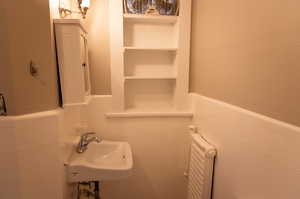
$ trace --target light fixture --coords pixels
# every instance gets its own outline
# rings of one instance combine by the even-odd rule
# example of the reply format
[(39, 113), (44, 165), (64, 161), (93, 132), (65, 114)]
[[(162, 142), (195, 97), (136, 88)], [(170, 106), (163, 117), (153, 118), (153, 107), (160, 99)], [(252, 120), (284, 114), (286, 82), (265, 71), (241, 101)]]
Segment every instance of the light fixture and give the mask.
[(60, 3), (59, 10), (60, 15), (63, 19), (64, 18), (67, 16), (72, 14), (73, 13), (79, 13), (81, 14), (83, 19), (87, 18), (86, 17), (87, 12), (90, 6), (90, 0), (77, 0), (79, 12), (77, 11), (76, 11), (69, 9), (65, 8), (64, 4), (62, 3)]
[(72, 11), (69, 9), (65, 8), (65, 6), (63, 2), (62, 4), (59, 0), (59, 12), (61, 17), (63, 18), (67, 16), (72, 14)]
[(85, 18), (87, 13), (87, 11), (89, 8), (90, 4), (90, 0), (78, 0), (78, 3), (79, 9), (81, 13), (83, 18)]

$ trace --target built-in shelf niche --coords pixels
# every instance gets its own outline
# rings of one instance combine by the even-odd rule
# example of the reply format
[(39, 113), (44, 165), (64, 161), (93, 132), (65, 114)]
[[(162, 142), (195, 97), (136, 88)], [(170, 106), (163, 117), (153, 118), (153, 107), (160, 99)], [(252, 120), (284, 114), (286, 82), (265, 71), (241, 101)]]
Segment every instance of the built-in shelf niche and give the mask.
[(178, 40), (178, 25), (176, 16), (158, 16), (136, 15), (132, 16), (128, 15), (124, 15), (124, 47), (151, 48), (177, 48)]
[(180, 9), (179, 16), (154, 15), (126, 14), (123, 13), (123, 0), (109, 0), (110, 13), (110, 33), (112, 84), (113, 102), (113, 110), (112, 117), (143, 116), (156, 116), (160, 115), (169, 116), (190, 116), (190, 113), (186, 114), (188, 98), (188, 82), (190, 38), (191, 0), (180, 0)]
[(125, 76), (129, 78), (133, 78), (144, 77), (153, 78), (172, 77), (176, 77), (176, 52), (172, 51), (166, 51), (146, 50), (131, 50), (125, 51), (124, 58)]
[(144, 79), (132, 81), (125, 81), (125, 110), (129, 112), (142, 111), (142, 112), (165, 111), (170, 111), (174, 110), (174, 92), (176, 85), (176, 80), (168, 79), (158, 79), (154, 80)]

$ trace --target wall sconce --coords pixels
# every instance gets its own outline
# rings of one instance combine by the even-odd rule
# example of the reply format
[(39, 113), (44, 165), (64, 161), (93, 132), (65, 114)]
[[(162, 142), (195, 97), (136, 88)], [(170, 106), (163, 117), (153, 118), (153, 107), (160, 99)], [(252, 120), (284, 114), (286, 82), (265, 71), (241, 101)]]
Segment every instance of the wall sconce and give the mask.
[(90, 0), (78, 0), (78, 3), (79, 9), (81, 13), (83, 18), (85, 18), (87, 13), (87, 11), (89, 8), (90, 4)]
[(60, 4), (59, 11), (60, 14), (63, 18), (67, 16), (72, 14), (73, 13), (79, 13), (81, 14), (83, 19), (87, 18), (86, 17), (86, 15), (90, 5), (90, 0), (77, 0), (79, 12), (77, 11), (76, 11), (69, 9), (65, 8), (64, 3)]
[(62, 4), (59, 0), (59, 12), (61, 17), (63, 18), (67, 16), (72, 14), (72, 11), (69, 9), (65, 8), (65, 6), (63, 2)]

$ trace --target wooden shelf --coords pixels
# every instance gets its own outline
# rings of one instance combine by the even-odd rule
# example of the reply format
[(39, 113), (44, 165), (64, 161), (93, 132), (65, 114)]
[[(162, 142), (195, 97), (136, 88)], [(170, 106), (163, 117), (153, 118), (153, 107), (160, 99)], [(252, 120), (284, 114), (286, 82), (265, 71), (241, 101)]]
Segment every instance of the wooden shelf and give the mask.
[(123, 17), (125, 21), (140, 22), (144, 22), (161, 23), (170, 23), (172, 24), (177, 22), (178, 20), (178, 16), (174, 16), (158, 15), (152, 15), (134, 14), (124, 14)]
[(158, 117), (158, 118), (162, 117), (185, 118), (191, 118), (193, 117), (193, 113), (191, 112), (175, 112), (177, 111), (171, 112), (147, 112), (129, 111), (125, 111), (127, 112), (113, 113), (107, 113), (104, 115), (108, 118), (132, 118), (151, 117)]
[(148, 76), (127, 76), (126, 75), (125, 80), (176, 80), (176, 77), (174, 76), (150, 76), (152, 77)]
[(177, 77), (176, 64), (176, 60), (177, 54), (172, 51), (126, 51), (124, 55), (124, 76), (129, 77), (142, 77), (142, 78), (146, 77), (172, 78)]
[(127, 80), (124, 85), (126, 94), (125, 95), (125, 110), (133, 110), (130, 112), (137, 112), (141, 111), (146, 112), (170, 112), (170, 110), (174, 110), (174, 91), (176, 87), (176, 82), (173, 78), (172, 80), (168, 79), (142, 79), (138, 80)]
[(157, 47), (131, 47), (128, 46), (124, 47), (125, 52), (127, 50), (144, 50), (159, 51), (176, 51), (179, 49), (177, 48), (173, 48)]

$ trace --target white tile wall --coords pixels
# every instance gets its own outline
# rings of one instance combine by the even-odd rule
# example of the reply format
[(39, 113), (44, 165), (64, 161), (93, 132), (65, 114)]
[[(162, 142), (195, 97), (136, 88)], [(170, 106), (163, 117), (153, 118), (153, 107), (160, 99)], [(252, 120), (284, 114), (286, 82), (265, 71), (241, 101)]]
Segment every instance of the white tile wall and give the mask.
[(0, 153), (2, 153), (1, 158), (1, 164), (4, 170), (0, 169), (1, 178), (0, 185), (0, 199), (34, 199), (36, 198), (51, 199), (55, 198), (60, 199), (62, 198), (62, 175), (61, 171), (62, 165), (60, 159), (60, 152), (58, 146), (58, 135), (59, 131), (58, 126), (58, 111), (50, 111), (46, 112), (15, 117), (9, 117), (5, 119), (12, 121), (13, 126), (8, 128), (1, 128), (1, 135), (4, 141), (1, 145)]
[[(299, 128), (214, 100), (199, 95), (191, 94), (191, 100), (193, 105), (191, 109), (196, 111), (194, 121), (186, 118), (168, 118), (163, 119), (153, 118), (131, 118), (107, 119), (104, 114), (111, 111), (111, 96), (94, 96), (89, 105), (67, 107), (63, 110), (57, 111), (51, 111), (23, 116), (0, 118), (0, 133), (2, 140), (0, 147), (1, 162), (0, 167), (0, 199), (33, 199), (37, 198), (50, 199), (71, 198), (71, 186), (66, 183), (63, 162), (67, 160), (78, 135), (86, 131), (96, 131), (103, 139), (128, 141), (131, 145), (134, 157), (134, 173), (129, 179), (120, 181), (102, 183), (102, 194), (103, 198), (117, 199), (121, 198), (128, 199), (163, 199), (167, 198), (181, 199), (186, 197), (186, 180), (183, 175), (187, 161), (188, 141), (187, 126), (193, 122), (199, 127), (204, 136), (218, 147), (218, 157), (216, 165), (214, 191), (214, 199), (245, 199), (254, 198), (291, 199), (299, 197), (300, 162), (297, 157), (300, 153), (299, 141), (300, 137), (300, 132)], [(82, 128), (87, 124), (87, 128)]]
[(103, 198), (117, 199), (121, 198), (126, 199), (164, 199), (168, 198), (177, 199), (181, 199), (186, 198), (186, 180), (183, 174), (186, 167), (186, 157), (188, 153), (188, 139), (187, 126), (191, 123), (191, 119), (183, 118), (119, 118), (109, 119), (105, 118), (104, 113), (111, 112), (111, 96), (95, 96), (90, 105), (88, 112), (89, 127), (105, 139), (114, 140), (121, 140), (129, 142), (133, 150), (134, 162), (134, 170), (133, 174), (130, 178), (120, 181), (102, 183), (102, 194)]
[(19, 185), (18, 176), (19, 176), (18, 169), (18, 161), (16, 148), (14, 131), (12, 121), (10, 125), (8, 125), (8, 120), (4, 120), (0, 118), (0, 134), (1, 138), (0, 151), (0, 158), (1, 156), (0, 163), (0, 198), (3, 199), (15, 199), (20, 198), (20, 190), (18, 189)]
[(298, 158), (300, 153), (300, 128), (233, 106), (222, 102), (201, 96), (196, 94), (192, 94), (193, 108), (195, 111), (194, 123), (200, 128), (200, 131), (207, 139), (218, 147), (218, 153), (215, 170), (214, 199), (295, 199), (299, 198), (300, 192), (300, 159)]

